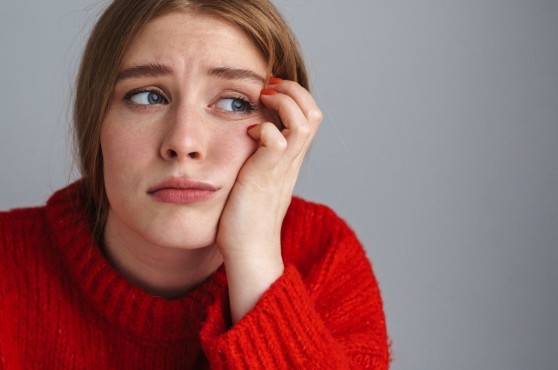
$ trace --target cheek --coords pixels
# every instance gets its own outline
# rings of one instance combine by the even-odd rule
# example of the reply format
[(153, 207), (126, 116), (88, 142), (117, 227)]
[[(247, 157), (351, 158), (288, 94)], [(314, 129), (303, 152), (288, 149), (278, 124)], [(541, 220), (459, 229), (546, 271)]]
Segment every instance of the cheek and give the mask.
[(138, 168), (147, 162), (146, 156), (150, 152), (146, 149), (151, 145), (145, 141), (150, 137), (140, 133), (125, 129), (123, 125), (119, 125), (107, 120), (103, 124), (101, 131), (101, 148), (103, 156), (103, 169), (104, 177), (107, 188), (116, 185), (122, 185), (128, 182), (136, 181), (135, 177), (138, 172)]
[(230, 133), (230, 131), (221, 137), (219, 139), (214, 145), (214, 149), (220, 160), (222, 166), (228, 174), (233, 172), (235, 178), (244, 163), (256, 150), (258, 146), (257, 142), (248, 136), (247, 132), (246, 132), (248, 125), (243, 125), (242, 127)]

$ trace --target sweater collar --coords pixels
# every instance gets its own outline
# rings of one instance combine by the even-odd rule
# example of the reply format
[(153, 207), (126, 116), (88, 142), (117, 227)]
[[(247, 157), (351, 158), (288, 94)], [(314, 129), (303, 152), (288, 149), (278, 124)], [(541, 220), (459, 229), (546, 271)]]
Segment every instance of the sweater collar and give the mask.
[(82, 195), (83, 183), (79, 181), (53, 194), (47, 203), (47, 217), (54, 236), (70, 272), (88, 300), (110, 323), (136, 336), (155, 341), (173, 341), (184, 340), (198, 333), (208, 305), (222, 299), (225, 291), (226, 277), (223, 266), (199, 286), (182, 297), (174, 299), (169, 299), (153, 296), (130, 283), (118, 273), (104, 256), (92, 235), (85, 213), (85, 200)]

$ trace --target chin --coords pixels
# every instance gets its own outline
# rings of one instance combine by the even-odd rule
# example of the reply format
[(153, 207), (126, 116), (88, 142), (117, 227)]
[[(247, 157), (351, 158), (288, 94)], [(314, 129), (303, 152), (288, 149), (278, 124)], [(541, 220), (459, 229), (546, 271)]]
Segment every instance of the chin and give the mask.
[(197, 228), (193, 227), (183, 227), (178, 230), (171, 228), (149, 232), (143, 237), (148, 240), (149, 240), (151, 244), (162, 247), (173, 248), (188, 250), (193, 250), (200, 249), (214, 245), (216, 239), (217, 227), (203, 230), (198, 226)]
[(222, 206), (212, 207), (179, 207), (175, 205), (152, 203), (138, 207), (128, 207), (124, 206), (110, 209), (109, 213), (108, 222), (116, 232), (124, 237), (119, 240), (127, 240), (132, 243), (145, 243), (154, 247), (176, 248), (186, 250), (196, 250), (215, 245), (215, 243)]

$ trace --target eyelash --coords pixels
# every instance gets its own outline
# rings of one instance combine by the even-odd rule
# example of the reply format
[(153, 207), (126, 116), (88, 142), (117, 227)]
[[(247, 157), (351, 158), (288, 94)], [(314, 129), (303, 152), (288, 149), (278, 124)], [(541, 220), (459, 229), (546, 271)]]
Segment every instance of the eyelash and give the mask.
[[(165, 105), (169, 103), (168, 99), (165, 96), (160, 90), (156, 89), (138, 89), (127, 93), (124, 97), (124, 101), (129, 105), (137, 108), (144, 109), (152, 108), (155, 106)], [(242, 101), (246, 106), (246, 110), (241, 112), (230, 112), (222, 110), (224, 112), (229, 114), (238, 115), (248, 115), (258, 110), (257, 105), (253, 102), (247, 98), (241, 95), (225, 95), (220, 97), (219, 96), (219, 100), (229, 99)], [(164, 101), (160, 104), (138, 104), (132, 101), (132, 98), (137, 95), (142, 93), (155, 93), (159, 95)]]
[(220, 97), (219, 100), (229, 99), (242, 101), (246, 106), (246, 111), (233, 113), (235, 112), (227, 112), (225, 113), (229, 113), (237, 115), (247, 115), (252, 113), (258, 110), (256, 104), (251, 101), (243, 96), (236, 95), (234, 96), (228, 96), (227, 95)]
[(151, 105), (138, 104), (132, 101), (132, 97), (139, 94), (144, 93), (155, 93), (159, 95), (163, 99), (163, 103), (159, 104), (160, 105), (164, 105), (169, 103), (168, 99), (166, 98), (164, 93), (157, 89), (137, 89), (139, 90), (134, 90), (128, 93), (124, 96), (124, 101), (128, 104), (135, 107), (140, 108), (147, 108), (151, 106)]

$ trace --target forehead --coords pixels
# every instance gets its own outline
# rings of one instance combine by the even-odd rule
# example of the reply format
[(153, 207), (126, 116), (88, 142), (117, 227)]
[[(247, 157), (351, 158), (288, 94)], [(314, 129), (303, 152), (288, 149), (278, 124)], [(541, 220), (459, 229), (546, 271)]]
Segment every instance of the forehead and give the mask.
[(264, 73), (267, 65), (263, 55), (248, 36), (238, 27), (221, 18), (209, 14), (186, 12), (172, 12), (156, 18), (146, 24), (130, 46), (123, 59), (122, 63), (123, 67), (138, 64), (158, 62), (171, 64), (198, 63), (212, 65), (225, 65), (229, 67), (245, 68), (249, 67), (259, 73)]

